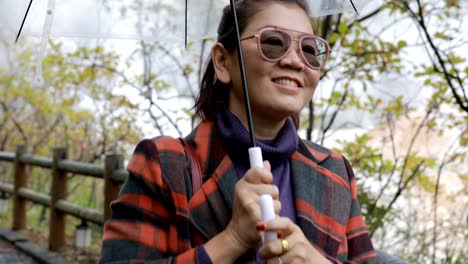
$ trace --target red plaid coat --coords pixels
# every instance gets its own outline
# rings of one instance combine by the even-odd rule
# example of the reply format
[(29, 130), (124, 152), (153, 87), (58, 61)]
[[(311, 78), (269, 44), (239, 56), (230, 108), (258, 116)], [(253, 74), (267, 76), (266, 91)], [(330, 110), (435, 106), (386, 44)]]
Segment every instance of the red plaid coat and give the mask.
[[(230, 219), (233, 202), (233, 195), (237, 177), (233, 164), (215, 135), (212, 122), (204, 121), (186, 139), (195, 149), (204, 174), (202, 188), (192, 195), (189, 164), (183, 147), (177, 139), (163, 136), (150, 140), (142, 140), (136, 148), (128, 166), (129, 176), (123, 186), (118, 199), (112, 203), (112, 215), (105, 225), (104, 230), (101, 263), (198, 263), (196, 246), (194, 242), (195, 234), (201, 235), (205, 241), (225, 229)], [(310, 142), (302, 141), (290, 160), (292, 185), (297, 216), (297, 222), (310, 242), (331, 260), (337, 263), (377, 263), (376, 255), (373, 249), (357, 200), (355, 177), (349, 164), (341, 155)], [(254, 255), (246, 254), (240, 262), (254, 262)]]

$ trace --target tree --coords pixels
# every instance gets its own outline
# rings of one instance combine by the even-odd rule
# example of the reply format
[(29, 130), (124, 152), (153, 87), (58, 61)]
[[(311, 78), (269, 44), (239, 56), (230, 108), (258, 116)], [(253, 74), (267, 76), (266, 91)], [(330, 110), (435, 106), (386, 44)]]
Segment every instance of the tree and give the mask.
[[(399, 254), (414, 263), (437, 262), (457, 263), (466, 258), (466, 223), (460, 225), (466, 218), (466, 191), (462, 188), (453, 188), (449, 182), (466, 186), (466, 164), (468, 121), (466, 113), (466, 57), (462, 56), (468, 40), (458, 24), (463, 18), (459, 1), (386, 1), (359, 18), (331, 17), (319, 21), (318, 32), (328, 39), (332, 46), (332, 59), (322, 77), (322, 83), (327, 82), (324, 93), (311, 104), (302, 124), (307, 127), (307, 136), (315, 141), (323, 143), (341, 128), (364, 128), (365, 132), (350, 140), (338, 139), (337, 150), (348, 157), (356, 172), (361, 193), (360, 200), (370, 230), (374, 240), (379, 247)], [(429, 154), (421, 150), (421, 145), (439, 142), (431, 146), (445, 155)], [(373, 125), (380, 125), (370, 131), (363, 117), (367, 117)], [(420, 58), (409, 55), (417, 52), (421, 53)], [(411, 208), (410, 204), (424, 205)], [(405, 32), (409, 30), (414, 33), (410, 36)], [(398, 82), (403, 77), (406, 81)]]
[[(0, 119), (1, 126), (0, 139), (2, 151), (14, 151), (16, 145), (26, 144), (31, 154), (51, 157), (52, 147), (68, 147), (70, 159), (91, 163), (102, 163), (105, 154), (110, 153), (128, 154), (141, 136), (141, 129), (136, 121), (140, 113), (136, 105), (130, 102), (126, 95), (120, 94), (122, 89), (114, 73), (97, 65), (115, 66), (119, 61), (120, 57), (110, 51), (105, 51), (102, 47), (90, 48), (81, 47), (73, 52), (65, 52), (61, 43), (50, 41), (50, 53), (44, 59), (44, 77), (47, 83), (43, 86), (34, 81), (34, 74), (27, 74), (33, 66), (35, 52), (32, 45), (22, 45), (15, 49), (7, 49), (9, 61), (0, 70)], [(74, 180), (72, 174), (70, 199), (75, 202), (98, 209), (102, 208), (101, 193), (96, 191), (103, 183), (90, 178), (85, 180), (79, 179)], [(37, 169), (31, 170), (32, 176), (29, 185), (35, 189), (42, 192), (48, 192), (51, 177), (43, 171)], [(39, 221), (45, 218), (45, 209), (43, 207)], [(87, 191), (77, 191), (81, 188)], [(8, 44), (3, 42), (5, 48)]]

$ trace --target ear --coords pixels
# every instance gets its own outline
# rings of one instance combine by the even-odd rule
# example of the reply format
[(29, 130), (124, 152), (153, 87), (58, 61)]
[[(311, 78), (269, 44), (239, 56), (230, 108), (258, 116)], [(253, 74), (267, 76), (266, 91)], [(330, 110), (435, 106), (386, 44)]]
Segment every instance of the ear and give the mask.
[(221, 43), (217, 43), (212, 47), (211, 52), (211, 56), (213, 63), (217, 79), (221, 82), (225, 84), (227, 84), (232, 81), (231, 70), (230, 55), (228, 52)]

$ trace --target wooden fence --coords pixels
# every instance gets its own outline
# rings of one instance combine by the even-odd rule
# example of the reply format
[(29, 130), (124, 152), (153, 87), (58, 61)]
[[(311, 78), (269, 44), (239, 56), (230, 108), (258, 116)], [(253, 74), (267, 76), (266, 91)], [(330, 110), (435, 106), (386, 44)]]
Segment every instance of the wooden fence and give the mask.
[[(104, 166), (74, 161), (67, 159), (67, 149), (63, 148), (57, 148), (53, 149), (53, 159), (47, 158), (39, 157), (28, 154), (26, 146), (17, 146), (16, 153), (4, 152), (0, 151), (0, 161), (9, 162), (14, 163), (14, 185), (0, 182), (0, 192), (8, 193), (12, 195), (13, 199), (13, 213), (12, 230), (20, 230), (26, 228), (26, 202), (29, 201), (49, 207), (50, 218), (49, 225), (49, 237), (48, 246), (50, 251), (58, 251), (66, 245), (65, 242), (66, 215), (71, 215), (80, 219), (94, 223), (102, 226), (104, 222), (110, 215), (111, 211), (109, 205), (111, 201), (117, 197), (121, 185), (128, 175), (127, 171), (123, 169), (123, 157), (120, 155), (106, 155)], [(84, 207), (71, 203), (66, 200), (68, 194), (67, 173), (74, 173), (78, 175), (104, 179), (104, 213), (99, 211)], [(26, 166), (40, 167), (51, 170), (52, 182), (50, 192), (51, 195), (46, 195), (39, 193), (27, 188), (27, 182), (28, 178)]]

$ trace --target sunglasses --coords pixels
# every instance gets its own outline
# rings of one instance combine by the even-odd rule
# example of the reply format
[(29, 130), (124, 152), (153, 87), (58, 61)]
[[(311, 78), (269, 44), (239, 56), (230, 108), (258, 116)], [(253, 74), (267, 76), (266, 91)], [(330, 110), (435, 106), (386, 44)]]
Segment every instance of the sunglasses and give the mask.
[(326, 40), (311, 34), (307, 34), (299, 32), (303, 34), (298, 38), (294, 38), (290, 32), (298, 32), (291, 30), (286, 30), (274, 27), (261, 28), (256, 34), (241, 39), (241, 41), (253, 38), (257, 38), (257, 43), (260, 54), (266, 61), (275, 62), (284, 58), (288, 53), (291, 50), (293, 41), (298, 41), (299, 47), (299, 54), (308, 67), (316, 70), (324, 68), (330, 52), (330, 48)]

